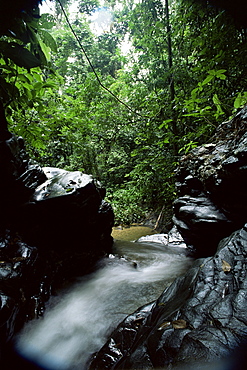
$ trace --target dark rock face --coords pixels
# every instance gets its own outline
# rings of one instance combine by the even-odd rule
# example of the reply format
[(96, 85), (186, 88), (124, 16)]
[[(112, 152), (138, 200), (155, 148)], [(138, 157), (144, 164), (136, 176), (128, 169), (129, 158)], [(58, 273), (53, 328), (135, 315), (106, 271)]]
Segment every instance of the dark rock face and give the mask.
[(192, 248), (196, 248), (198, 256), (208, 256), (215, 252), (218, 242), (224, 237), (228, 236), (235, 230), (243, 226), (246, 221), (247, 203), (247, 134), (246, 130), (247, 118), (247, 108), (244, 108), (229, 122), (222, 124), (218, 129), (216, 136), (218, 139), (217, 143), (208, 144), (195, 149), (181, 160), (181, 164), (177, 173), (177, 185), (179, 197), (174, 204), (174, 215), (173, 220), (178, 229), (186, 241)]
[(23, 324), (27, 320), (42, 315), (44, 304), (49, 297), (53, 288), (60, 285), (63, 281), (89, 272), (100, 257), (111, 251), (112, 243), (111, 231), (114, 221), (114, 216), (111, 206), (104, 201), (105, 191), (93, 178), (78, 171), (70, 172), (54, 168), (42, 168), (36, 164), (31, 163), (26, 152), (23, 140), (6, 131), (4, 138), (0, 143), (0, 207), (1, 211), (0, 226), (0, 346), (6, 354), (6, 345), (11, 339), (13, 335)]
[(185, 275), (176, 279), (163, 293), (158, 300), (142, 307), (123, 321), (111, 335), (107, 343), (93, 358), (89, 368), (94, 369), (189, 369), (247, 369), (247, 273), (246, 269), (247, 251), (247, 110), (246, 107), (230, 121), (221, 125), (218, 129), (216, 141), (193, 150), (190, 154), (182, 158), (177, 174), (178, 180), (177, 184), (179, 197), (174, 203), (174, 223), (189, 247), (199, 257)]

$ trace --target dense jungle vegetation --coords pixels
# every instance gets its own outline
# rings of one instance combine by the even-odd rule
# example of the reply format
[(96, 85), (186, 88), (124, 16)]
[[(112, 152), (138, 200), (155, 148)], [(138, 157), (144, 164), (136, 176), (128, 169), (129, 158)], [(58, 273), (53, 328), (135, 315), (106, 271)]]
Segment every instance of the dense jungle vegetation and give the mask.
[(23, 12), (21, 17), (8, 29), (0, 28), (0, 102), (4, 107), (9, 126), (9, 130), (24, 137), (30, 156), (44, 166), (54, 166), (70, 170), (80, 170), (97, 178), (107, 189), (107, 198), (113, 206), (117, 223), (128, 223), (142, 220), (151, 210), (160, 211), (164, 205), (169, 209), (174, 198), (174, 172), (180, 157), (199, 144), (209, 142), (217, 126), (247, 102), (247, 49), (246, 30), (236, 25), (228, 13), (211, 5), (207, 1), (181, 0), (56, 0), (47, 2), (48, 13), (40, 12), (39, 8)]

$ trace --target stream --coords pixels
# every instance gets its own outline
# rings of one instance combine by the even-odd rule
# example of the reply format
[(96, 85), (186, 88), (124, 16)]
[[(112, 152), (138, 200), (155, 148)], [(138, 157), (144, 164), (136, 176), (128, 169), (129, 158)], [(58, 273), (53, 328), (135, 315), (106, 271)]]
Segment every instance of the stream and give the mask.
[(17, 338), (17, 349), (22, 356), (37, 364), (43, 369), (54, 370), (58, 369), (65, 370), (85, 370), (91, 355), (103, 346), (112, 330), (128, 315), (143, 305), (157, 299), (164, 289), (179, 275), (184, 273), (191, 264), (192, 260), (186, 256), (183, 248), (171, 248), (155, 243), (144, 243), (130, 242), (131, 238), (136, 239), (133, 234), (138, 237), (150, 233), (150, 228), (140, 231), (137, 226), (134, 231), (122, 236), (120, 231), (116, 230), (114, 237), (118, 237), (114, 244), (115, 252), (100, 262), (95, 272), (83, 277), (79, 277), (75, 283), (55, 297), (51, 297), (47, 305), (44, 316), (27, 324)]

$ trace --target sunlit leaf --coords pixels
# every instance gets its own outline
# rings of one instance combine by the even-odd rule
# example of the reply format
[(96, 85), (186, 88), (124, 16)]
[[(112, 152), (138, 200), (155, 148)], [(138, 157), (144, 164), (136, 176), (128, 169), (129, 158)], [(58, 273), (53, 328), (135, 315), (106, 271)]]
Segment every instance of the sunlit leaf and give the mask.
[(182, 319), (179, 319), (172, 322), (172, 324), (173, 328), (176, 329), (183, 329), (187, 327), (187, 323), (186, 321)]
[(223, 260), (222, 261), (222, 269), (224, 272), (228, 272), (231, 271), (232, 267), (231, 266), (227, 261)]
[(57, 52), (57, 46), (56, 42), (52, 36), (51, 34), (44, 30), (40, 30), (39, 33), (41, 35), (43, 43), (51, 49), (52, 51)]

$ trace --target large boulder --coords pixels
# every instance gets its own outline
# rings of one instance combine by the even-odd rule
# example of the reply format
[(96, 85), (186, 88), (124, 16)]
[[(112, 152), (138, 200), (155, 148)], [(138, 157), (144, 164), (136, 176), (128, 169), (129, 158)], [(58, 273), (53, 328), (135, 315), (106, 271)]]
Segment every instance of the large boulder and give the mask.
[[(72, 172), (54, 168), (43, 168), (47, 180), (37, 187), (27, 202), (23, 204), (18, 208), (17, 217), (15, 218), (16, 226), (30, 243), (39, 246), (43, 249), (51, 249), (61, 250), (72, 249), (81, 250), (92, 249), (102, 235), (98, 233), (99, 221), (99, 213), (101, 209), (101, 205), (105, 192), (101, 187), (99, 183), (94, 180), (92, 176), (82, 173), (78, 171)], [(110, 222), (109, 226), (113, 226), (113, 216)], [(90, 242), (90, 247), (87, 243)]]

